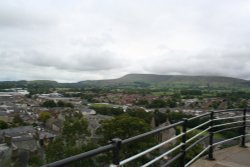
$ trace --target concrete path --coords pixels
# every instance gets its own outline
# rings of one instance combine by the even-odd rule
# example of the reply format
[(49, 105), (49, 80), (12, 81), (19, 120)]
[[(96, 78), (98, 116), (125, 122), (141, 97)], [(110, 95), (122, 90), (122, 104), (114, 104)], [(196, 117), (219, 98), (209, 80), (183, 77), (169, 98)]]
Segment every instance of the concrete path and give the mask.
[(214, 152), (214, 155), (215, 161), (209, 161), (204, 158), (204, 157), (198, 160), (193, 164), (192, 163), (191, 167), (250, 167), (250, 143), (248, 143), (246, 144), (247, 148), (242, 148), (238, 146), (235, 146), (217, 151)]

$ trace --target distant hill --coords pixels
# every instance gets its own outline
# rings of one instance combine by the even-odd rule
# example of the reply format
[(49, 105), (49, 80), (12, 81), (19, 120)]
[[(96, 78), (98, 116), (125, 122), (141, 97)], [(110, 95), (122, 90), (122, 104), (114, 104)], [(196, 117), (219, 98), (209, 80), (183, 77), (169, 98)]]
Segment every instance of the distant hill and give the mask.
[(55, 81), (45, 80), (23, 81), (4, 81), (0, 82), (0, 89), (10, 88), (15, 87), (29, 87), (36, 88), (34, 87), (43, 88), (67, 87), (73, 87), (77, 88), (84, 87), (118, 87), (141, 88), (153, 88), (176, 87), (250, 87), (250, 81), (246, 80), (228, 77), (218, 76), (196, 76), (174, 75), (167, 75), (145, 74), (129, 74), (117, 79), (101, 80), (94, 80), (82, 81), (75, 83), (59, 83)]
[(77, 84), (84, 85), (90, 85), (100, 87), (105, 87), (109, 86), (116, 87), (149, 87), (153, 88), (158, 87), (156, 88), (167, 87), (191, 87), (189, 86), (200, 87), (250, 87), (250, 81), (234, 78), (229, 77), (213, 76), (196, 76), (174, 75), (166, 75), (146, 74), (129, 74), (117, 79), (104, 80), (82, 81)]
[(83, 81), (78, 83), (85, 85), (106, 86), (118, 86), (139, 87), (156, 87), (177, 86), (196, 86), (205, 87), (209, 86), (214, 87), (249, 87), (250, 85), (250, 81), (235, 78), (218, 76), (196, 76), (174, 75), (166, 75), (146, 74), (129, 74), (117, 79), (104, 80), (88, 81)]
[(28, 81), (22, 80), (20, 81), (4, 81), (0, 82), (0, 89), (15, 88), (21, 88), (36, 87), (40, 88), (41, 87), (52, 88), (60, 86), (60, 83), (56, 82), (57, 81), (43, 80), (38, 80)]

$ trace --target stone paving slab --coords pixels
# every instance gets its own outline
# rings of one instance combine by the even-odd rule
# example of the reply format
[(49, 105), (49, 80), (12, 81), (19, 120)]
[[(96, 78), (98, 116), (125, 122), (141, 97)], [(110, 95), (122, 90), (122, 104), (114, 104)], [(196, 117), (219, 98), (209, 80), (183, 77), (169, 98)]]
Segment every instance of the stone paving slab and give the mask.
[(248, 143), (246, 144), (247, 148), (243, 148), (238, 146), (235, 146), (217, 151), (214, 152), (214, 156), (215, 160), (214, 161), (210, 161), (203, 157), (198, 160), (193, 164), (192, 163), (191, 167), (250, 167), (250, 143)]

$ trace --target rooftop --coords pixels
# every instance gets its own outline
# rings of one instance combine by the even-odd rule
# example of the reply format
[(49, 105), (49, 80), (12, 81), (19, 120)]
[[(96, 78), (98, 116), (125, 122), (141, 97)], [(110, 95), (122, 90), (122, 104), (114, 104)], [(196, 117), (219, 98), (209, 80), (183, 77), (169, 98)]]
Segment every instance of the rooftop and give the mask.
[(21, 134), (30, 133), (34, 133), (37, 131), (31, 126), (23, 126), (21, 127), (12, 128), (1, 130), (0, 131), (0, 136), (5, 135), (3, 134), (8, 135), (9, 135), (13, 137), (16, 136), (20, 136)]

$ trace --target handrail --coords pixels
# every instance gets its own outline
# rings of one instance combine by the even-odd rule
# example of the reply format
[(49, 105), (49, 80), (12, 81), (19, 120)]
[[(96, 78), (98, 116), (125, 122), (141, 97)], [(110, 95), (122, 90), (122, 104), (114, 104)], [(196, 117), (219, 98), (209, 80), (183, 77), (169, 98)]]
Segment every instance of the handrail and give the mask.
[(238, 108), (234, 109), (230, 109), (220, 110), (215, 110), (214, 113), (218, 113), (227, 112), (238, 111), (242, 111), (244, 110), (240, 108), (236, 109)]
[(224, 140), (213, 144), (213, 146), (215, 146), (219, 144), (224, 143), (229, 141), (234, 140), (243, 136), (241, 135), (239, 136), (238, 136)]
[(188, 121), (190, 121), (196, 119), (205, 117), (210, 115), (209, 111), (208, 113), (203, 114), (193, 117), (189, 118)]
[(182, 121), (172, 124), (169, 125), (164, 127), (153, 130), (149, 132), (144, 133), (140, 135), (135, 136), (124, 140), (123, 139), (122, 143), (125, 144), (129, 143), (135, 140), (141, 139), (142, 138), (147, 137), (152, 135), (163, 131), (166, 130), (173, 128), (182, 124), (184, 122)]
[(180, 153), (178, 154), (164, 164), (160, 166), (163, 167), (167, 167), (174, 162), (180, 158), (180, 157), (184, 154)]
[(57, 167), (66, 165), (71, 163), (75, 161), (82, 160), (80, 159), (91, 157), (99, 154), (102, 153), (112, 150), (114, 147), (114, 145), (111, 144), (92, 150), (86, 152), (73, 156), (57, 161), (46, 165), (41, 166), (44, 167)]
[(201, 127), (211, 122), (211, 120), (210, 120), (206, 122), (204, 122), (204, 123), (197, 126), (191, 129), (187, 130), (186, 134), (187, 133), (188, 133)]
[(242, 128), (244, 126), (237, 126), (233, 127), (226, 128), (212, 132), (215, 133), (219, 133), (230, 130), (235, 129)]
[(233, 119), (242, 118), (244, 116), (237, 116), (233, 117), (225, 117), (213, 119), (215, 121), (222, 120)]
[(208, 127), (208, 128), (200, 132), (191, 138), (186, 141), (186, 143), (188, 143), (198, 137), (202, 134), (206, 132), (212, 128), (210, 127)]
[(139, 157), (148, 153), (159, 148), (168, 143), (174, 140), (175, 140), (180, 137), (183, 136), (183, 133), (180, 134), (172, 138), (170, 138), (170, 139), (159, 144), (144, 151), (135, 155), (120, 162), (120, 165), (123, 165), (137, 158), (139, 158)]
[(206, 136), (205, 136), (199, 139), (193, 143), (188, 147), (187, 146), (186, 151), (188, 151), (194, 147), (196, 145), (203, 141), (209, 137), (209, 135), (208, 135)]
[[(163, 167), (168, 166), (180, 158), (180, 163), (181, 167), (186, 167), (190, 165), (197, 159), (207, 151), (208, 151), (209, 159), (213, 159), (213, 147), (226, 142), (240, 138), (241, 138), (241, 146), (244, 147), (245, 145), (245, 137), (250, 135), (250, 134), (246, 134), (246, 127), (250, 127), (250, 126), (245, 123), (250, 122), (246, 118), (250, 116), (246, 114), (247, 109), (231, 109), (227, 110), (223, 110), (211, 111), (204, 114), (180, 121), (176, 123), (165, 126), (142, 134), (124, 140), (118, 139), (113, 139), (111, 144), (106, 145), (90, 151), (73, 156), (42, 166), (43, 167), (55, 167), (67, 165), (73, 162), (95, 156), (104, 153), (111, 151), (113, 152), (113, 165), (116, 166), (124, 165), (144, 155), (162, 147), (164, 145), (171, 142), (176, 140), (182, 136), (182, 142), (178, 145), (174, 147), (162, 154), (156, 157), (152, 160), (141, 166), (146, 167), (160, 160), (165, 156), (171, 154), (175, 151), (181, 148), (181, 151), (179, 152), (168, 161), (161, 166)], [(119, 160), (119, 155), (121, 146), (131, 143), (162, 132), (181, 125), (182, 127), (182, 132), (178, 135), (171, 138), (156, 145), (132, 156), (123, 160)], [(237, 128), (241, 128), (241, 135), (215, 143), (213, 141), (215, 133), (219, 133)], [(186, 152), (193, 148), (198, 144), (207, 139), (209, 136), (209, 145), (193, 158), (189, 162), (185, 163)], [(187, 130), (188, 122), (196, 119), (200, 119), (205, 117), (209, 115), (209, 120)], [(214, 114), (222, 113), (227, 112), (235, 112), (233, 111), (242, 112), (242, 115), (233, 117), (214, 118)], [(199, 129), (208, 124), (209, 127), (195, 135), (187, 139), (187, 134), (194, 130)], [(214, 124), (220, 120), (227, 120), (238, 119), (242, 117), (242, 121), (228, 122), (229, 123)], [(233, 125), (232, 127), (228, 127), (222, 128), (223, 126), (227, 126), (229, 125)], [(210, 135), (202, 135), (208, 131)], [(215, 131), (214, 127), (215, 128), (219, 128), (219, 130)], [(188, 143), (192, 143), (188, 146), (187, 145)], [(240, 124), (242, 125), (235, 125)], [(196, 138), (201, 137), (198, 139)]]
[(204, 153), (212, 146), (209, 146), (207, 147), (196, 156), (185, 165), (185, 167), (188, 167), (190, 165), (196, 160)]
[(180, 148), (183, 146), (183, 143), (182, 143), (177, 146), (171, 149), (163, 154), (162, 154), (154, 159), (143, 165), (140, 167), (146, 167), (154, 163), (162, 158), (167, 155)]
[(229, 125), (241, 123), (243, 123), (243, 121), (236, 121), (234, 122), (227, 123), (221, 124), (219, 124), (212, 127), (219, 127)]

